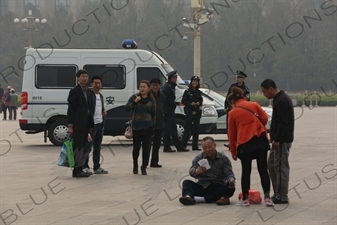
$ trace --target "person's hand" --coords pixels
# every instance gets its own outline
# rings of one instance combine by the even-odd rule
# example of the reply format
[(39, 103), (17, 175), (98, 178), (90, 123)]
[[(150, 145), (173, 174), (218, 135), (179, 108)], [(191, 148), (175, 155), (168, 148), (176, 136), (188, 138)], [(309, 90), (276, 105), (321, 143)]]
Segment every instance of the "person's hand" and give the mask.
[(201, 104), (198, 102), (196, 102), (196, 105), (199, 106)]
[(235, 183), (235, 179), (231, 178), (231, 180), (230, 178), (228, 182), (228, 186), (230, 189), (234, 189), (236, 184)]
[(195, 102), (192, 102), (191, 105), (194, 106), (195, 106)]
[(237, 155), (232, 155), (233, 160), (236, 161), (237, 159)]
[(68, 132), (71, 137), (73, 134), (73, 127), (71, 126), (68, 127)]
[(134, 100), (137, 104), (141, 99), (141, 96), (139, 95), (137, 95), (136, 99)]
[(279, 147), (280, 143), (278, 142), (273, 141), (272, 144), (272, 150), (279, 150)]
[(224, 109), (224, 113), (227, 114), (228, 113), (228, 109)]
[(196, 172), (195, 170), (196, 175), (204, 173), (206, 170), (207, 169), (203, 166), (199, 166), (196, 170)]
[(107, 112), (105, 111), (102, 112), (102, 117), (106, 117), (107, 116)]

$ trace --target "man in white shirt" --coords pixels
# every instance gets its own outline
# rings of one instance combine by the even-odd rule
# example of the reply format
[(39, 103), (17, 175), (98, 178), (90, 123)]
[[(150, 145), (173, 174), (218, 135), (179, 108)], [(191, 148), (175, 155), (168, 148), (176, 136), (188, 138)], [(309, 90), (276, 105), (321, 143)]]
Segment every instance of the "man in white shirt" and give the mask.
[[(100, 161), (101, 144), (102, 142), (104, 131), (104, 118), (107, 114), (104, 108), (104, 103), (102, 94), (100, 92), (102, 85), (101, 77), (97, 76), (93, 76), (91, 80), (92, 91), (88, 91), (88, 95), (92, 100), (92, 110), (91, 110), (94, 122), (94, 128), (89, 137), (88, 133), (88, 141), (86, 147), (86, 151), (91, 151), (93, 145), (93, 166), (94, 174), (106, 174), (109, 172), (101, 168)], [(89, 161), (89, 157), (88, 157), (85, 164), (83, 168), (83, 172), (92, 174), (88, 165)]]

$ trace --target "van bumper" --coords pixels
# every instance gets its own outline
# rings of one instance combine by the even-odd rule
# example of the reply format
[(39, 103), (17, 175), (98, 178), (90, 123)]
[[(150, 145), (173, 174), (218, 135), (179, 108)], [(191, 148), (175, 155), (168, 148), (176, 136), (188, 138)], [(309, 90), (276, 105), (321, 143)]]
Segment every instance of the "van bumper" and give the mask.
[(200, 124), (199, 127), (199, 134), (212, 134), (216, 132), (217, 128), (217, 124), (215, 123), (208, 123), (206, 124)]
[(46, 125), (41, 123), (35, 123), (37, 124), (31, 123), (27, 124), (27, 120), (24, 120), (20, 119), (19, 121), (20, 129), (26, 131), (27, 134), (33, 134), (45, 131), (46, 129)]

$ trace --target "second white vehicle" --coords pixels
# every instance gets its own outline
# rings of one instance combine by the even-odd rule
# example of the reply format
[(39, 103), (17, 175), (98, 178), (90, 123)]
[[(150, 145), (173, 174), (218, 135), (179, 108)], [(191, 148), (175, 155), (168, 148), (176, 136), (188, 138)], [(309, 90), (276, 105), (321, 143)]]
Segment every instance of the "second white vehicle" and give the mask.
[[(217, 111), (218, 115), (217, 124), (217, 129), (213, 132), (222, 134), (227, 133), (227, 129), (226, 120), (227, 115), (224, 112), (224, 106), (226, 98), (220, 94), (216, 92), (209, 89), (204, 88), (200, 88), (204, 96), (215, 103), (215, 107)], [(267, 113), (268, 117), (268, 122), (266, 126), (267, 130), (269, 131), (272, 115), (272, 108), (262, 107), (265, 112)]]

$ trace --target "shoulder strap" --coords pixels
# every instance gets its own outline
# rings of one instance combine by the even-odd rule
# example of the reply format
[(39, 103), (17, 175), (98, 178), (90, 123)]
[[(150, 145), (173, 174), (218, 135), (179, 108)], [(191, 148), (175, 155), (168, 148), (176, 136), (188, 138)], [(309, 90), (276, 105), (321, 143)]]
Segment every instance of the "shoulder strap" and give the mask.
[(257, 113), (250, 109), (242, 106), (234, 106), (237, 108), (241, 108), (246, 110), (252, 113), (257, 117), (259, 118), (259, 115)]
[(137, 103), (134, 108), (133, 113), (131, 120), (130, 126), (132, 127), (133, 120), (134, 118), (135, 112), (137, 105)]

